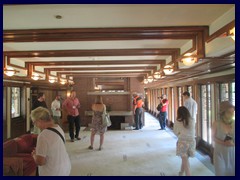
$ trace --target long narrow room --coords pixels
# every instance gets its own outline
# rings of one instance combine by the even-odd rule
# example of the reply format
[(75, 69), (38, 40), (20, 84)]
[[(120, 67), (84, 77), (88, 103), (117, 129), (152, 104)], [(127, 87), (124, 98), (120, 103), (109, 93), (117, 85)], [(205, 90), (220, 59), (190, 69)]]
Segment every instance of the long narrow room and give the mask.
[[(186, 106), (186, 95), (190, 97), (196, 104), (196, 111), (193, 124), (195, 155), (189, 156), (190, 170), (192, 176), (213, 176), (217, 175), (214, 164), (215, 141), (214, 131), (216, 122), (221, 119), (222, 111), (222, 103), (228, 103), (228, 107), (235, 107), (235, 4), (80, 4), (5, 4), (3, 8), (3, 164), (5, 176), (16, 175), (20, 176), (41, 175), (48, 155), (40, 166), (37, 162), (34, 155), (40, 134), (44, 132), (44, 128), (40, 130), (38, 119), (34, 120), (34, 115), (36, 104), (47, 109), (55, 123), (64, 133), (64, 146), (71, 162), (70, 176), (179, 176), (182, 160), (176, 153), (179, 137), (174, 128), (179, 119), (179, 109)], [(93, 130), (96, 117), (96, 110), (99, 104), (105, 104), (104, 109), (110, 116), (111, 124), (107, 129), (99, 126), (101, 133)], [(75, 106), (67, 101), (72, 98), (80, 102)], [(93, 146), (91, 143), (92, 133), (96, 133)], [(76, 115), (70, 115), (69, 107), (73, 109)], [(104, 133), (103, 145), (98, 145)], [(235, 136), (232, 140), (235, 154)], [(55, 103), (60, 104), (58, 108), (53, 107)], [(235, 135), (235, 127), (231, 129)], [(161, 104), (168, 106), (163, 109)], [(232, 114), (234, 122), (236, 116)], [(160, 103), (162, 108), (157, 109)]]

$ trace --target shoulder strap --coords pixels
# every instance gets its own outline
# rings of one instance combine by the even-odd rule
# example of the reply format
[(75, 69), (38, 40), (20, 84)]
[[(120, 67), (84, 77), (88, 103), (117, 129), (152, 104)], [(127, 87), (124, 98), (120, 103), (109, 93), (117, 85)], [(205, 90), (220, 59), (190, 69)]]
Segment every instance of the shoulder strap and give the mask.
[(65, 145), (65, 141), (62, 135), (59, 131), (54, 128), (49, 128), (51, 127), (47, 128), (47, 129), (52, 131), (56, 133), (60, 136), (64, 143)]
[(104, 108), (104, 113), (106, 114), (107, 113), (106, 110), (106, 106), (107, 105), (103, 104)]

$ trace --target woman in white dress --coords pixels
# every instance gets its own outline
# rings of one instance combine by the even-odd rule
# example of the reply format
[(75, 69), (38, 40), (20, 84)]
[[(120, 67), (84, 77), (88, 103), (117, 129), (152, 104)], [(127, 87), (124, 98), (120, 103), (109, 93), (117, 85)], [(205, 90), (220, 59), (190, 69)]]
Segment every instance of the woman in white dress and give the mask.
[(183, 176), (185, 172), (186, 177), (191, 175), (190, 171), (189, 158), (190, 157), (194, 157), (195, 153), (196, 146), (195, 135), (195, 123), (190, 114), (187, 108), (183, 106), (182, 106), (178, 108), (177, 115), (177, 119), (174, 124), (174, 132), (178, 137), (176, 155), (181, 157), (182, 160), (181, 169), (179, 173), (179, 176)]
[(215, 175), (220, 176), (235, 176), (235, 122), (233, 118), (235, 109), (233, 105), (228, 101), (225, 101), (220, 103), (220, 119), (214, 122), (212, 128), (212, 137), (215, 144), (214, 145), (214, 159)]

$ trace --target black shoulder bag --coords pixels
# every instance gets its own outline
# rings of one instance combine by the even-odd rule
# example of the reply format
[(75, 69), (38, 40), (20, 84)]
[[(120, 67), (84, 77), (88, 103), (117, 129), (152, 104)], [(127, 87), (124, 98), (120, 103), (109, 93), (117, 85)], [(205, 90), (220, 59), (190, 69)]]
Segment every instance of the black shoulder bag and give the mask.
[(54, 128), (49, 128), (51, 127), (47, 128), (47, 129), (52, 131), (56, 133), (60, 136), (64, 143), (65, 145), (65, 141), (62, 135), (59, 131)]

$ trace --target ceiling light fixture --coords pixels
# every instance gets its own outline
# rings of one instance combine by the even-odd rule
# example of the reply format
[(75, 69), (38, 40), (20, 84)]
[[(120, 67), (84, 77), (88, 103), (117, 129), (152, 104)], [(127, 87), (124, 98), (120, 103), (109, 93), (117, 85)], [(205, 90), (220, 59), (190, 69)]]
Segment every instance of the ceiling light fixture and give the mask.
[(21, 72), (20, 71), (15, 70), (12, 68), (5, 68), (4, 70), (4, 74), (5, 74), (10, 77), (16, 74), (17, 73)]
[(155, 79), (160, 79), (161, 77), (161, 73), (159, 72), (155, 72), (153, 76)]
[(143, 83), (146, 84), (148, 84), (148, 79), (144, 79)]
[(188, 66), (192, 66), (195, 62), (196, 64), (197, 59), (192, 57), (186, 57), (181, 60), (181, 61), (184, 65)]
[(234, 41), (235, 41), (235, 27), (233, 28), (229, 31), (229, 34)]
[(70, 85), (74, 85), (75, 84), (73, 80), (68, 80), (68, 84)]
[(49, 80), (50, 83), (54, 83), (57, 82), (56, 78), (52, 77), (50, 77)]
[(61, 84), (63, 85), (67, 83), (67, 80), (61, 80), (60, 83)]
[(31, 78), (36, 81), (37, 80), (38, 80), (43, 77), (39, 75), (40, 74), (34, 73)]
[(163, 70), (166, 75), (168, 75), (172, 73), (173, 71), (173, 67), (171, 65), (167, 65), (163, 67), (165, 68)]
[(153, 76), (148, 76), (148, 77), (147, 79), (149, 83), (152, 83), (154, 79)]

